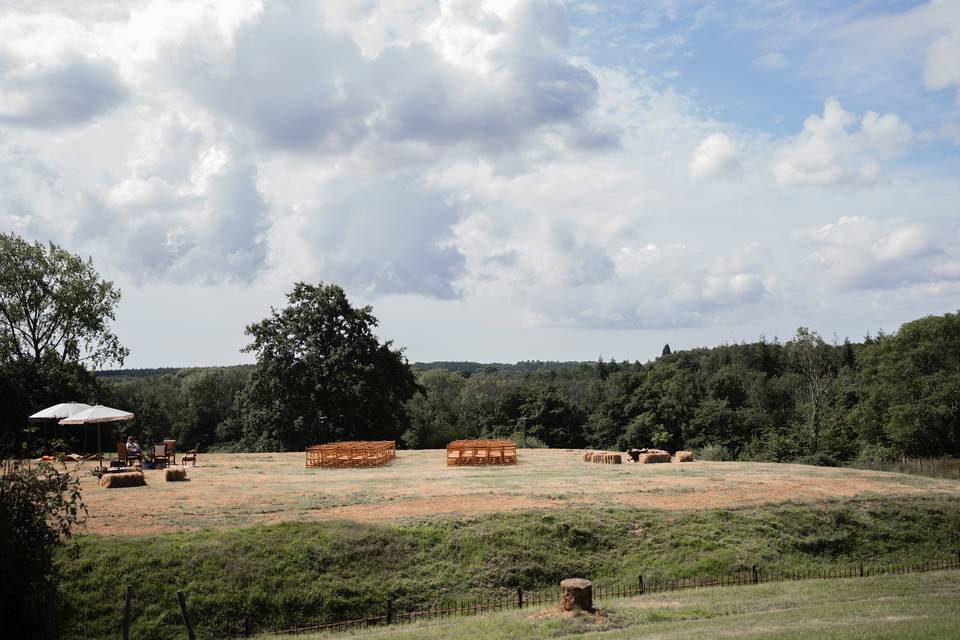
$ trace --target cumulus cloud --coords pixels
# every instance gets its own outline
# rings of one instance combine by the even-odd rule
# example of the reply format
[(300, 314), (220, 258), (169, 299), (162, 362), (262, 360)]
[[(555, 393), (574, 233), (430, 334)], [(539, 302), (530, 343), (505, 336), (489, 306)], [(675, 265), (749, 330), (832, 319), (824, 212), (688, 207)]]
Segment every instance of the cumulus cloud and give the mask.
[(877, 180), (880, 176), (880, 160), (892, 158), (904, 150), (913, 138), (912, 128), (895, 114), (880, 115), (871, 111), (864, 114), (857, 129), (856, 114), (846, 111), (835, 98), (825, 101), (823, 115), (810, 115), (804, 122), (803, 131), (780, 147), (773, 168), (777, 183), (785, 185), (805, 184), (821, 185), (867, 183)]
[(27, 60), (13, 62), (8, 58), (5, 63), (0, 53), (0, 124), (38, 128), (57, 128), (84, 123), (118, 105), (126, 98), (127, 92), (113, 65), (105, 61), (76, 57), (51, 65), (37, 65)]
[[(891, 162), (912, 142), (912, 129), (897, 114), (849, 114), (835, 99), (807, 119), (798, 135), (784, 139), (710, 118), (711, 106), (660, 85), (662, 78), (625, 71), (591, 58), (568, 26), (563, 4), (551, 0), (323, 3), (301, 1), (184, 3), (152, 0), (123, 11), (82, 8), (54, 19), (40, 11), (3, 42), (2, 90), (19, 97), (0, 106), (0, 226), (91, 254), (103, 271), (145, 284), (163, 280), (168, 291), (201, 285), (280, 291), (295, 279), (336, 281), (366, 301), (406, 299), (425, 304), (489, 309), (492, 317), (521, 317), (537, 327), (643, 329), (740, 324), (790, 300), (798, 307), (821, 288), (873, 292), (932, 287), (956, 277), (958, 237), (948, 241), (960, 186), (930, 176), (906, 181)], [(771, 165), (779, 184), (860, 184), (855, 203), (844, 190), (809, 189), (789, 198), (768, 178)], [(783, 66), (786, 56), (774, 53), (755, 61), (762, 69)], [(872, 217), (838, 217), (855, 206)], [(73, 54), (84, 41), (91, 47), (82, 57)], [(73, 68), (73, 85), (59, 72)], [(801, 220), (784, 233), (783, 220)]]
[[(291, 214), (273, 228), (272, 243), (276, 254), (285, 258), (289, 266), (283, 269), (293, 277), (333, 281), (371, 296), (408, 293), (440, 298), (450, 298), (458, 296), (454, 283), (463, 268), (463, 257), (451, 242), (451, 229), (460, 215), (460, 205), (441, 192), (433, 191), (408, 173), (377, 179), (348, 179), (330, 182), (316, 191), (316, 200), (303, 200), (293, 204)], [(289, 264), (290, 256), (295, 256), (295, 263)]]
[[(196, 100), (243, 125), (269, 146), (285, 150), (344, 152), (374, 134), (396, 141), (411, 140), (439, 144), (461, 144), (469, 141), (499, 148), (516, 146), (543, 127), (567, 125), (575, 135), (584, 129), (580, 121), (596, 104), (597, 80), (589, 71), (569, 61), (566, 21), (561, 3), (546, 0), (523, 2), (501, 16), (471, 3), (452, 3), (418, 30), (408, 25), (405, 39), (385, 43), (383, 34), (356, 33), (352, 28), (373, 17), (359, 6), (356, 13), (329, 13), (320, 5), (308, 2), (267, 3), (263, 11), (238, 22), (228, 38), (203, 38), (214, 18), (200, 13), (185, 28), (187, 36), (160, 42), (157, 63), (163, 75), (189, 92)], [(369, 41), (365, 50), (356, 39)]]
[(702, 140), (693, 153), (688, 164), (688, 170), (691, 177), (696, 178), (725, 177), (733, 177), (739, 173), (741, 166), (734, 144), (728, 136), (722, 133), (714, 133)]
[(942, 258), (947, 252), (943, 243), (928, 225), (895, 220), (880, 220), (863, 216), (848, 216), (802, 234), (813, 246), (813, 251), (807, 256), (806, 263), (816, 271), (824, 271), (843, 289), (891, 289), (939, 280), (944, 269)]
[(957, 87), (955, 102), (960, 107), (960, 61), (960, 26), (957, 26), (954, 30), (936, 39), (928, 48), (924, 68), (924, 82), (928, 88), (937, 90), (949, 87)]

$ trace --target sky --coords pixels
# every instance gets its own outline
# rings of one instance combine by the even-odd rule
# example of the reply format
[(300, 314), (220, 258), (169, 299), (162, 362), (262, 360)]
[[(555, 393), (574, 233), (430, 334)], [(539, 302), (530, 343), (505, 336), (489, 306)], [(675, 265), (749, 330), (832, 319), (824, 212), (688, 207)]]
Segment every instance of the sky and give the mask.
[(122, 291), (114, 329), (130, 353), (126, 367), (201, 366), (250, 362), (244, 327), (267, 316), (297, 281), (338, 283), (355, 305), (372, 305), (381, 338), (395, 342), (411, 361), (648, 360), (662, 351), (793, 335), (803, 325), (831, 340), (893, 330), (905, 321), (960, 308), (960, 0), (845, 2), (821, 0), (624, 1), (520, 0), (204, 1), (71, 2), (8, 0), (0, 5), (0, 231), (59, 245), (86, 257)]

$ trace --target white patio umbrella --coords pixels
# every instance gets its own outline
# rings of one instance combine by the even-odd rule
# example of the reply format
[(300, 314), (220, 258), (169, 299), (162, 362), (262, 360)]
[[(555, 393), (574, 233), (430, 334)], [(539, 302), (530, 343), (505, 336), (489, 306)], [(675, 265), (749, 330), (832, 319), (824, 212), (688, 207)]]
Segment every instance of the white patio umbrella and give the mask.
[[(87, 409), (91, 408), (89, 404), (73, 402), (65, 402), (49, 407), (29, 416), (28, 420), (36, 422), (46, 422), (63, 419)], [(44, 438), (47, 438), (47, 428), (45, 423), (44, 430)]]
[(92, 408), (88, 404), (72, 402), (68, 402), (55, 405), (42, 410), (30, 416), (28, 418), (32, 420), (55, 419), (61, 419), (69, 417), (79, 412)]
[(97, 405), (63, 419), (58, 423), (63, 425), (70, 424), (80, 424), (97, 423), (98, 457), (101, 468), (102, 466), (102, 450), (100, 430), (100, 425), (104, 422), (125, 421), (133, 419), (135, 417), (133, 413), (107, 407), (101, 405)]

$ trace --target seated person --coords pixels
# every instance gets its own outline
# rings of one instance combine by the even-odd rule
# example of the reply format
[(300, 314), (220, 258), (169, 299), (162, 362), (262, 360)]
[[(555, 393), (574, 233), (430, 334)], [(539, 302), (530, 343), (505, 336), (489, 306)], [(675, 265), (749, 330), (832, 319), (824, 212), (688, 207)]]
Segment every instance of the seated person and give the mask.
[(126, 447), (127, 451), (128, 459), (141, 459), (141, 451), (140, 446), (136, 439), (132, 436), (129, 436), (126, 443)]

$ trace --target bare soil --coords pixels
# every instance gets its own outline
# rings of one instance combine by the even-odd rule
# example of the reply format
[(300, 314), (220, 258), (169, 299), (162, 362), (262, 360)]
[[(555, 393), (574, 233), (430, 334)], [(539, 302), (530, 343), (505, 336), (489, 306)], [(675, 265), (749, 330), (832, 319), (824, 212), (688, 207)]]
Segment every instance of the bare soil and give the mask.
[(960, 497), (960, 482), (892, 473), (771, 463), (711, 463), (598, 465), (582, 462), (582, 450), (522, 449), (517, 465), (475, 468), (447, 467), (443, 450), (401, 451), (389, 466), (364, 469), (305, 469), (305, 453), (199, 455), (197, 467), (187, 466), (188, 482), (165, 482), (163, 471), (145, 470), (147, 486), (116, 489), (101, 489), (89, 471), (91, 463), (80, 464), (83, 494), (89, 513), (87, 532), (98, 534), (132, 535), (292, 521), (386, 521), (446, 514), (474, 514), (587, 506), (623, 506), (676, 510), (740, 507), (787, 501), (815, 502), (833, 498), (875, 495), (912, 495), (937, 493)]

